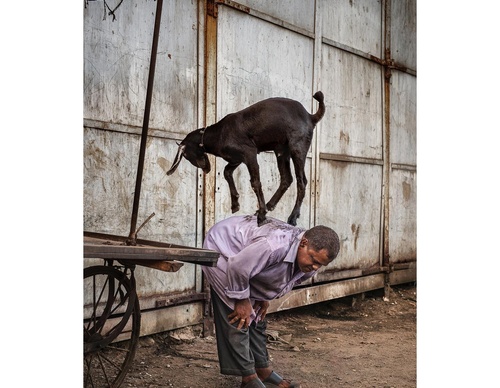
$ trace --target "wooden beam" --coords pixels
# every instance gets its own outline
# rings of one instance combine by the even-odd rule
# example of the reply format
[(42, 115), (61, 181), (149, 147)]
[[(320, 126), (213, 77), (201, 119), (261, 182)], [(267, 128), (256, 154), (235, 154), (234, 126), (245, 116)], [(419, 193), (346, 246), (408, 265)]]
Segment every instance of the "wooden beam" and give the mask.
[(356, 294), (377, 289), (384, 288), (384, 282), (385, 274), (382, 273), (354, 279), (351, 279), (302, 288), (294, 290), (283, 297), (270, 302), (268, 313), (280, 311), (312, 304)]
[(117, 260), (123, 264), (130, 265), (130, 264), (143, 266), (159, 270), (166, 272), (177, 272), (184, 264), (180, 262), (172, 261), (145, 260)]

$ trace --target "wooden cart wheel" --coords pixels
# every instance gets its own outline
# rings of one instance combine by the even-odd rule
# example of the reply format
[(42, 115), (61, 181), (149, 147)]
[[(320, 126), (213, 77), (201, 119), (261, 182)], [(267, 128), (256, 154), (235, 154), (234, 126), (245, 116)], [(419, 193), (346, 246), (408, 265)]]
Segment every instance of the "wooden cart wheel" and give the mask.
[(86, 299), (84, 306), (84, 387), (119, 387), (132, 363), (137, 346), (140, 332), (140, 313), (139, 302), (135, 290), (135, 282), (133, 276), (129, 279), (126, 274), (111, 266), (92, 266), (84, 269), (84, 287)]

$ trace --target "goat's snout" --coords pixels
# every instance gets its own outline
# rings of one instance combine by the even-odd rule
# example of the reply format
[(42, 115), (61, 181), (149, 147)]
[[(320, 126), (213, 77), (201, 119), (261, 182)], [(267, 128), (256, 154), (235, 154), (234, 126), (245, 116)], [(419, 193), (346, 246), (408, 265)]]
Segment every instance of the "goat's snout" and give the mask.
[(208, 157), (206, 153), (202, 153), (204, 154), (200, 157), (196, 159), (196, 164), (191, 161), (190, 162), (197, 167), (202, 169), (202, 171), (206, 174), (208, 174), (211, 170), (211, 166)]

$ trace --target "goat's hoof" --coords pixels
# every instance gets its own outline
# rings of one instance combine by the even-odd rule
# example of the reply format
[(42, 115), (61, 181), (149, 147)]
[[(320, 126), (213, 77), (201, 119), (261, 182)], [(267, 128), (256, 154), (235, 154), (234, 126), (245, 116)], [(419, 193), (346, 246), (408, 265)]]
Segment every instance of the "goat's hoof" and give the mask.
[(259, 227), (264, 225), (270, 222), (271, 221), (266, 218), (265, 218), (262, 220), (257, 219), (257, 223)]
[(260, 214), (257, 212), (256, 214), (257, 218), (257, 222), (258, 226), (262, 226), (263, 224), (267, 223), (268, 220), (266, 219), (265, 214)]
[(239, 211), (240, 207), (238, 199), (232, 198), (231, 203), (231, 209), (232, 213)]
[(296, 226), (297, 225), (297, 221), (296, 221), (298, 217), (289, 217), (287, 223), (293, 226)]
[(273, 211), (275, 209), (275, 205), (272, 205), (268, 204), (267, 203), (266, 208), (268, 211)]

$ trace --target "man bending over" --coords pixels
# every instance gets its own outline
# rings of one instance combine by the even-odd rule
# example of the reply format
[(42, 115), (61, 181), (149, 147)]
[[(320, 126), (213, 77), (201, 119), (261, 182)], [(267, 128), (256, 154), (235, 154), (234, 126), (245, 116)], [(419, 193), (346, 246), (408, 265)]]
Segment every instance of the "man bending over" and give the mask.
[(270, 300), (281, 297), (290, 291), (297, 285), (313, 276), (318, 269), (329, 264), (337, 257), (340, 247), (338, 234), (327, 226), (316, 226), (306, 231), (269, 217), (267, 223), (259, 227), (256, 221), (256, 216), (233, 216), (216, 224), (208, 231), (203, 247), (220, 253), (216, 267), (202, 267), (210, 285), (216, 332), (218, 355), (221, 373), (227, 375), (236, 375), (242, 377), (241, 387), (247, 388), (262, 387), (300, 387), (300, 384), (285, 380), (271, 369), (266, 344), (266, 315)]

